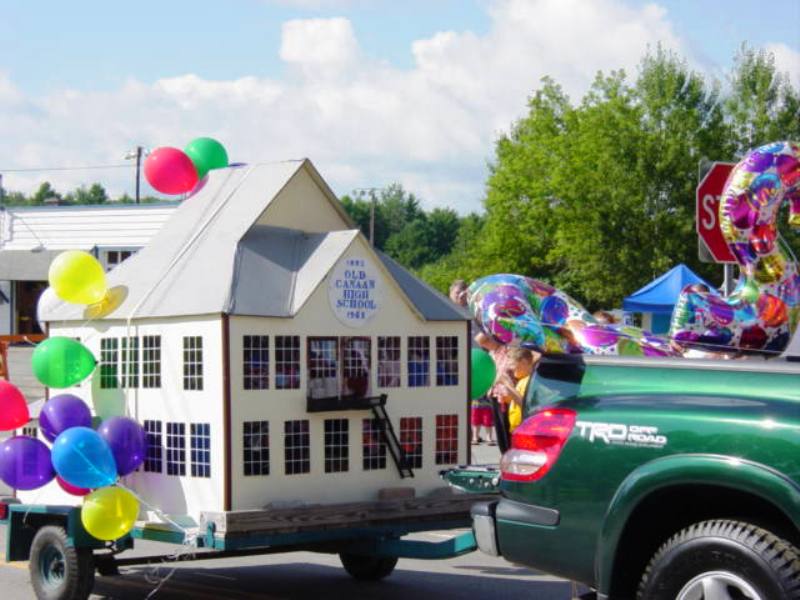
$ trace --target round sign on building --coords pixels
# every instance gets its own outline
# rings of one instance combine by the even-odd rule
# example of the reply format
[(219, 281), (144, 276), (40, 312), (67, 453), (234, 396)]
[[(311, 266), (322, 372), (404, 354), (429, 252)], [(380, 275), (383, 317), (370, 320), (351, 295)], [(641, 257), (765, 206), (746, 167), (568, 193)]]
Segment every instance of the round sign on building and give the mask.
[(380, 271), (371, 259), (358, 256), (343, 257), (330, 273), (328, 291), (331, 308), (337, 319), (345, 325), (352, 328), (359, 328), (367, 324), (381, 308), (383, 299), (383, 281)]

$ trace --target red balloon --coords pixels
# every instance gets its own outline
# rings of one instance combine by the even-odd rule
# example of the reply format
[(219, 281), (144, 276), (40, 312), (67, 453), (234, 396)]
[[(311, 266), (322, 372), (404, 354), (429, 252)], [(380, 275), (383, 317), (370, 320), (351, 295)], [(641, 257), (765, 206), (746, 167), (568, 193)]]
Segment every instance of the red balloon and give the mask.
[(159, 192), (174, 195), (186, 193), (192, 190), (198, 181), (198, 174), (192, 161), (182, 150), (171, 147), (160, 147), (151, 152), (146, 159), (144, 165), (145, 176), (150, 185)]
[(72, 495), (77, 496), (84, 496), (90, 493), (92, 490), (75, 486), (63, 480), (60, 476), (56, 476), (57, 483), (64, 491)]
[(30, 420), (30, 416), (26, 400), (22, 393), (16, 386), (5, 380), (0, 379), (0, 431), (9, 431), (17, 429), (27, 424)]

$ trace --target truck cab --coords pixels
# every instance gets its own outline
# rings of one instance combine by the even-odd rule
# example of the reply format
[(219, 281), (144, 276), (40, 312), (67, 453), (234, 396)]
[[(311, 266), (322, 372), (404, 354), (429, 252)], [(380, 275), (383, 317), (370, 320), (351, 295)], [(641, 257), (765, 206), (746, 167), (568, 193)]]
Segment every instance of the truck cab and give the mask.
[(784, 355), (767, 360), (757, 357), (734, 360), (655, 359), (593, 356), (545, 356), (526, 394), (525, 420), (512, 436), (511, 448), (502, 456), (498, 500), (473, 506), (473, 526), (481, 551), (583, 583), (597, 590), (598, 598), (690, 599), (733, 598), (800, 598), (800, 334), (796, 333)]

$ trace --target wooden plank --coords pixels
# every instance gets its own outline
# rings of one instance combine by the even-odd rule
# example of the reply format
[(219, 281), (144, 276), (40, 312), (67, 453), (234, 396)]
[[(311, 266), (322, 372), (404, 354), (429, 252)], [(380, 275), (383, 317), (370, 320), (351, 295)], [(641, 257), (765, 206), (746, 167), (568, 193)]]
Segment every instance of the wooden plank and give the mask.
[(497, 495), (457, 494), (453, 495), (396, 500), (323, 505), (312, 505), (290, 508), (222, 512), (206, 512), (201, 515), (201, 529), (205, 529), (208, 524), (213, 524), (218, 535), (226, 536), (248, 534), (289, 533), (320, 530), (387, 525), (405, 521), (455, 520), (468, 518), (470, 509), (474, 503), (495, 498)]

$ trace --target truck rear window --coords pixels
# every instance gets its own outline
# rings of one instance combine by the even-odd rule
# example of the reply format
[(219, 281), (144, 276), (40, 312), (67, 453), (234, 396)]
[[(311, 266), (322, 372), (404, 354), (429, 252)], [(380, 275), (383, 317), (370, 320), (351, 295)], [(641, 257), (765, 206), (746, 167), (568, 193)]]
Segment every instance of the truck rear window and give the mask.
[(537, 371), (526, 391), (524, 412), (526, 416), (541, 406), (547, 405), (576, 396), (580, 389), (585, 367), (581, 360), (573, 357), (566, 356), (556, 358), (544, 357), (538, 366)]

